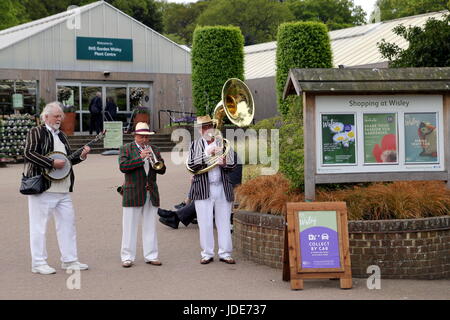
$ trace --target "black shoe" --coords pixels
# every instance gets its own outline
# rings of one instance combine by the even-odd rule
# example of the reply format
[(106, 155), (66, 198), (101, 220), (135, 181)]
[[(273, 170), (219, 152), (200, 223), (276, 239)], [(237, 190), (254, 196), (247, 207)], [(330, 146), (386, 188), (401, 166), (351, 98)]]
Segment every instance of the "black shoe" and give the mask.
[(174, 229), (178, 229), (179, 221), (178, 219), (165, 218), (161, 217), (160, 216), (159, 220), (161, 223)]
[(158, 215), (163, 218), (174, 218), (172, 217), (176, 216), (176, 212), (169, 210), (162, 209), (158, 208)]
[(186, 203), (184, 201), (182, 202), (181, 203), (174, 206), (174, 208), (178, 210), (184, 207), (185, 205), (186, 207)]

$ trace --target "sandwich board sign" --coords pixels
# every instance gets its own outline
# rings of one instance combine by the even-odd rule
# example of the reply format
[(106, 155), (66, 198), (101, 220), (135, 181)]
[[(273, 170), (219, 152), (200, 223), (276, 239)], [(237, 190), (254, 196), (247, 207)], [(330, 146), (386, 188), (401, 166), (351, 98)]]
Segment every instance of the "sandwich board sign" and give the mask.
[(287, 203), (287, 210), (285, 240), (283, 264), (283, 280), (291, 282), (291, 290), (303, 289), (303, 279), (325, 278), (339, 278), (341, 289), (351, 289), (352, 283), (347, 218), (346, 202), (306, 202), (304, 203)]

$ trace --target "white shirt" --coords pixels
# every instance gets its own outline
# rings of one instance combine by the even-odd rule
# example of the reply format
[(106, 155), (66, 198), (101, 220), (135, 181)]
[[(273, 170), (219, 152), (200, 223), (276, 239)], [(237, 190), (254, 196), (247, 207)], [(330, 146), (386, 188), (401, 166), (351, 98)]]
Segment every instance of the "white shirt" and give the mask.
[[(210, 184), (221, 184), (222, 180), (221, 171), (219, 166), (215, 166), (214, 168), (208, 171), (208, 180)], [(208, 142), (203, 138), (202, 137), (205, 148), (205, 154), (206, 156), (210, 156), (212, 150), (217, 147), (217, 145), (216, 141), (214, 141), (208, 145)]]
[[(65, 193), (69, 192), (71, 182), (70, 179), (70, 175), (67, 176), (67, 177), (62, 180), (56, 181), (52, 181), (50, 188), (45, 192), (60, 193)], [(46, 124), (47, 129), (52, 133), (54, 142), (54, 147), (53, 151), (57, 151), (66, 154), (66, 150), (65, 146), (60, 139), (58, 135), (59, 131), (60, 130), (55, 130), (50, 127), (50, 126)]]

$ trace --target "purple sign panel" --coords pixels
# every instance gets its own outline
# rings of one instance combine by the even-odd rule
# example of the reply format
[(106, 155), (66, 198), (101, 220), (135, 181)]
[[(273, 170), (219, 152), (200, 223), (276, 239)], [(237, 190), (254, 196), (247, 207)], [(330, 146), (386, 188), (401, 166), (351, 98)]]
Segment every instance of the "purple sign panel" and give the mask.
[(300, 235), (301, 261), (301, 268), (341, 268), (339, 249), (339, 244), (337, 228), (337, 222), (336, 211), (300, 211), (298, 217), (299, 217)]

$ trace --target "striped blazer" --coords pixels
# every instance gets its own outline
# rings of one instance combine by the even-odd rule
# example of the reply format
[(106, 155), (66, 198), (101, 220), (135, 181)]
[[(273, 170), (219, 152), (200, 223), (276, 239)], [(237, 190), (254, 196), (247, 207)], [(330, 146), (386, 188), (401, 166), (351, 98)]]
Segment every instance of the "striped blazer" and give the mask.
[[(157, 183), (157, 174), (164, 174), (166, 171), (166, 167), (164, 164), (163, 168), (157, 171), (150, 166), (149, 171), (147, 176), (144, 167), (144, 161), (140, 156), (140, 150), (134, 141), (121, 147), (119, 154), (119, 170), (125, 174), (125, 180), (122, 186), (123, 195), (122, 204), (123, 207), (141, 207), (146, 203), (147, 190), (148, 188), (152, 205), (159, 208), (160, 202), (159, 193)], [(157, 158), (164, 163), (159, 151), (155, 146), (151, 145)]]
[[(47, 128), (45, 124), (32, 128), (28, 133), (26, 139), (24, 152), (25, 162), (27, 166), (26, 172), (25, 174), (29, 177), (35, 176), (43, 173), (45, 169), (49, 169), (53, 168), (53, 160), (45, 156), (47, 154), (54, 151), (54, 144), (53, 135)], [(66, 135), (61, 131), (59, 131), (58, 135), (61, 141), (65, 146), (67, 155), (72, 154)], [(69, 191), (72, 192), (75, 179), (73, 170), (70, 171), (70, 180), (71, 182)], [(51, 181), (44, 178), (44, 190), (48, 190), (51, 185)], [(78, 156), (71, 161), (72, 165), (76, 165), (82, 161)]]
[[(193, 200), (202, 200), (210, 198), (210, 193), (208, 177), (208, 172), (195, 175), (194, 174), (189, 194), (189, 198)], [(226, 165), (223, 167), (219, 167), (221, 170), (221, 176), (225, 194), (227, 201), (231, 202), (234, 201), (234, 196), (233, 187), (229, 179), (228, 174), (236, 165), (234, 152), (231, 148), (230, 151), (227, 155), (226, 160)], [(198, 161), (198, 159), (204, 159), (205, 145), (202, 137), (191, 143), (188, 161), (189, 167), (196, 171), (207, 167), (204, 161)]]

